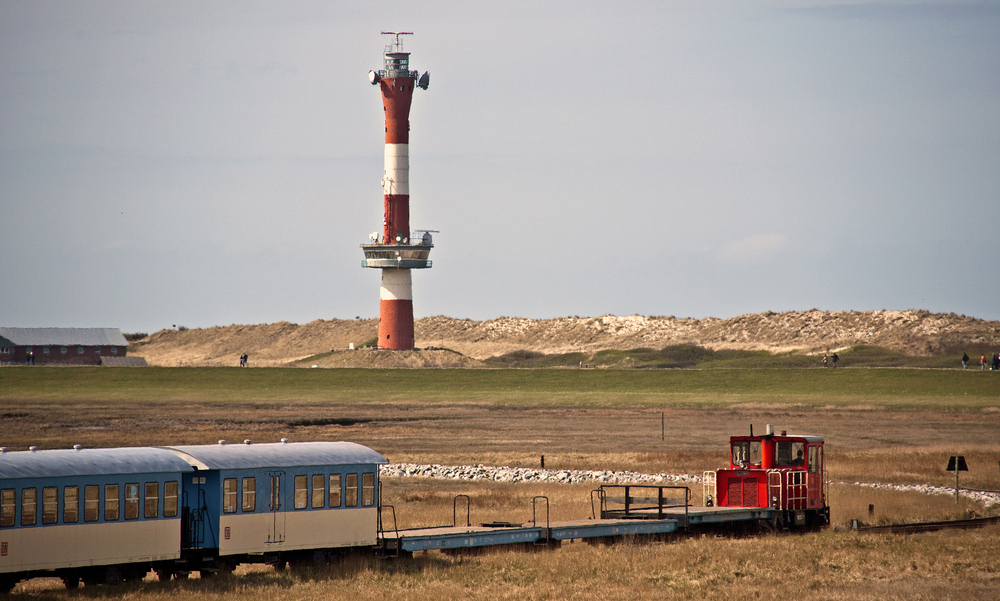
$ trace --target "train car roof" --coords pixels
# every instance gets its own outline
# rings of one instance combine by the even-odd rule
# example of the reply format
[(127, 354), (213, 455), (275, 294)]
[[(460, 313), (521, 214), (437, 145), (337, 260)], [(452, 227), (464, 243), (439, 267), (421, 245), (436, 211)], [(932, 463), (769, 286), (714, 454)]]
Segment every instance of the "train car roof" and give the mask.
[(191, 471), (191, 466), (173, 454), (158, 448), (138, 447), (140, 448), (65, 449), (7, 452), (0, 453), (0, 478), (5, 479), (126, 474), (183, 472)]
[(253, 469), (275, 467), (290, 467), (330, 465), (384, 464), (388, 462), (383, 456), (366, 446), (349, 442), (303, 442), (293, 443), (233, 444), (203, 445), (186, 445), (161, 448), (173, 453), (198, 469)]
[(730, 440), (752, 440), (775, 439), (803, 439), (808, 442), (824, 442), (824, 438), (820, 436), (792, 434), (786, 434), (782, 435), (760, 435), (732, 436)]

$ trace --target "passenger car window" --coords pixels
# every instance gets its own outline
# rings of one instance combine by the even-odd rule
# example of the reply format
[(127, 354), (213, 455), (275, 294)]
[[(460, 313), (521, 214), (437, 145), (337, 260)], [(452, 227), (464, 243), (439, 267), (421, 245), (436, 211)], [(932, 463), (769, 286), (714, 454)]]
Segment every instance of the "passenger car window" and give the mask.
[(22, 493), (21, 526), (35, 525), (37, 520), (37, 488), (23, 488)]
[(64, 500), (63, 523), (77, 523), (79, 519), (79, 486), (64, 486)]
[(242, 485), (243, 494), (242, 507), (243, 512), (255, 512), (255, 506), (256, 486), (254, 477), (247, 477), (243, 478)]
[(178, 481), (168, 481), (164, 483), (164, 508), (163, 513), (164, 517), (176, 517), (178, 514), (178, 497), (179, 485)]
[(52, 524), (58, 522), (58, 508), (59, 502), (58, 487), (43, 487), (42, 504), (43, 504), (42, 519), (42, 524)]
[(306, 475), (296, 475), (294, 478), (294, 507), (296, 510), (306, 508), (308, 496), (308, 480)]
[(146, 482), (144, 489), (144, 518), (149, 519), (157, 518), (159, 510), (159, 482)]
[(125, 486), (125, 497), (124, 518), (127, 520), (138, 519), (139, 515), (139, 487), (138, 483), (127, 483)]
[(332, 474), (329, 479), (330, 483), (329, 494), (329, 506), (332, 508), (341, 507), (341, 474)]
[(120, 486), (116, 484), (105, 485), (105, 502), (104, 521), (117, 521), (120, 516)]
[(235, 513), (237, 508), (238, 482), (238, 478), (226, 478), (224, 481), (224, 487), (223, 510), (224, 513)]
[(16, 505), (16, 489), (3, 489), (0, 493), (0, 527), (12, 527), (15, 525)]
[(375, 473), (364, 473), (362, 476), (362, 506), (370, 506), (374, 505), (375, 499)]
[(356, 507), (358, 504), (358, 474), (355, 473), (346, 475), (345, 507)]
[(323, 508), (326, 503), (326, 499), (325, 476), (322, 474), (312, 475), (312, 500), (311, 504), (312, 508)]
[(100, 512), (99, 497), (100, 487), (97, 485), (86, 485), (84, 491), (85, 495), (84, 502), (84, 518), (85, 522), (97, 522), (100, 518)]

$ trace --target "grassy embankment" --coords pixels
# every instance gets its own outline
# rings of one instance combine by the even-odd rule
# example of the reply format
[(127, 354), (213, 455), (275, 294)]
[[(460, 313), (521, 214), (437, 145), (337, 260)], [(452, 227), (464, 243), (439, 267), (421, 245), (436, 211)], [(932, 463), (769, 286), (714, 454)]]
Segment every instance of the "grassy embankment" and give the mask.
[[(661, 349), (643, 348), (624, 350), (603, 350), (592, 353), (580, 352), (549, 354), (526, 350), (517, 351), (485, 359), (486, 365), (495, 367), (526, 368), (576, 367), (581, 365), (599, 368), (625, 368), (654, 369), (677, 368), (718, 369), (804, 368), (822, 368), (822, 354), (804, 354), (792, 351), (781, 353), (724, 349), (717, 350), (690, 344), (667, 346)], [(916, 356), (877, 346), (860, 345), (838, 351), (838, 368), (855, 367), (897, 367), (950, 369), (959, 368), (962, 353), (967, 352), (970, 357), (969, 367), (977, 369), (980, 354), (992, 355), (996, 350), (984, 345), (971, 344), (964, 348), (950, 347), (930, 356)], [(828, 364), (832, 370), (832, 352)]]
[(611, 406), (616, 405), (712, 407), (741, 402), (774, 402), (816, 407), (864, 405), (903, 409), (977, 410), (997, 405), (1000, 396), (1000, 373), (952, 370), (869, 369), (711, 370), (375, 370), (363, 369), (307, 370), (216, 368), (99, 368), (13, 367), (0, 369), (0, 403), (23, 401), (169, 403), (190, 401), (202, 403), (235, 402), (389, 402), (393, 401), (470, 402), (584, 406)]

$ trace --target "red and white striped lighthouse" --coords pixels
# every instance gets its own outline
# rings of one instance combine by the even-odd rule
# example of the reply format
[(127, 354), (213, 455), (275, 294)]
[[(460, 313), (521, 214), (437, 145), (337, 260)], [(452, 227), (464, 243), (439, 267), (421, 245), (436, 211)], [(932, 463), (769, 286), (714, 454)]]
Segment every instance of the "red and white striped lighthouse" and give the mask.
[(412, 32), (381, 32), (395, 37), (385, 49), (383, 70), (369, 72), (370, 83), (380, 86), (385, 114), (385, 163), (383, 179), (384, 203), (383, 234), (373, 233), (370, 244), (362, 245), (365, 255), (363, 267), (382, 269), (382, 283), (380, 291), (380, 317), (378, 333), (378, 347), (399, 350), (414, 348), (414, 336), (411, 269), (431, 268), (432, 263), (428, 258), (432, 243), (431, 230), (419, 230), (411, 234), (409, 220), (409, 110), (415, 88), (427, 89), (429, 82), (429, 72), (418, 77), (418, 71), (409, 71), (409, 53), (403, 51), (402, 36)]

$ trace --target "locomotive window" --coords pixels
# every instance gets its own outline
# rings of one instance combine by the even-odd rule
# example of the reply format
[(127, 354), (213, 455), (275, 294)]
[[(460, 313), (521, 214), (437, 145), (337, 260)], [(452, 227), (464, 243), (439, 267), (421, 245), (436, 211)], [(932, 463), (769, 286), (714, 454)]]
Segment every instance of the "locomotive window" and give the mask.
[(776, 443), (776, 450), (775, 465), (780, 466), (790, 466), (797, 467), (805, 465), (804, 450), (805, 446), (803, 442), (781, 441)]
[(139, 487), (138, 483), (127, 483), (125, 486), (125, 497), (124, 518), (127, 520), (138, 519), (139, 515)]
[(178, 494), (179, 486), (178, 481), (168, 481), (164, 483), (164, 506), (163, 513), (164, 517), (176, 517), (178, 514)]
[(36, 521), (37, 507), (37, 488), (24, 488), (22, 491), (22, 499), (21, 522), (21, 526), (35, 525)]
[(758, 465), (761, 463), (761, 441), (739, 441), (732, 444), (732, 464), (740, 466), (751, 464)]
[(242, 482), (243, 495), (242, 508), (242, 512), (254, 512), (256, 503), (255, 500), (256, 492), (255, 477), (245, 477)]
[(0, 527), (12, 527), (15, 525), (16, 503), (16, 489), (3, 489), (0, 493)]
[(79, 486), (64, 486), (64, 500), (63, 523), (77, 523), (79, 519)]
[(42, 524), (52, 524), (58, 522), (58, 508), (59, 502), (58, 487), (43, 487), (42, 504), (43, 504), (42, 513)]
[(362, 476), (362, 506), (369, 506), (374, 505), (375, 493), (375, 473), (364, 473)]
[(158, 517), (159, 507), (159, 482), (146, 482), (144, 490), (144, 518), (151, 519)]
[(341, 506), (341, 474), (331, 474), (329, 480), (330, 484), (329, 491), (329, 506), (333, 508)]
[(346, 474), (346, 483), (345, 506), (350, 507), (356, 507), (358, 503), (358, 474)]
[(820, 447), (816, 446), (808, 446), (808, 473), (817, 473), (818, 469), (818, 451)]
[(100, 516), (100, 501), (99, 497), (100, 487), (97, 485), (86, 485), (84, 492), (84, 518), (85, 522), (95, 522), (99, 520)]
[(296, 475), (294, 478), (294, 507), (296, 510), (306, 508), (308, 495), (308, 480), (306, 475)]
[(312, 500), (311, 504), (312, 508), (322, 508), (325, 506), (326, 500), (325, 475), (321, 474), (312, 476)]
[(224, 488), (223, 511), (225, 513), (235, 513), (236, 511), (238, 499), (238, 478), (224, 478)]
[(120, 516), (120, 506), (119, 485), (115, 484), (109, 484), (105, 486), (105, 502), (104, 521), (117, 521)]

